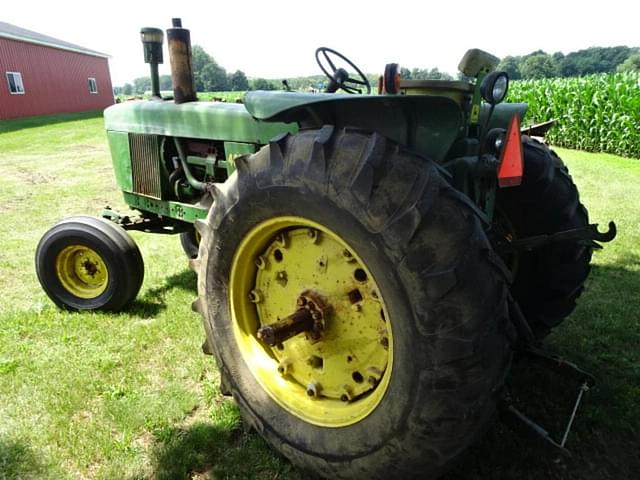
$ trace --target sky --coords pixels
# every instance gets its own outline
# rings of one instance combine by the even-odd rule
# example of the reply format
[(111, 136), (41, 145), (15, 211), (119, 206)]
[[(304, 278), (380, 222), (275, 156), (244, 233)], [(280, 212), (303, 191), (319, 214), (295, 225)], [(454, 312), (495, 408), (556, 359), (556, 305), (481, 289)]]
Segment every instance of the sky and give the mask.
[[(564, 53), (594, 46), (640, 46), (640, 0), (600, 0), (472, 1), (468, 0), (442, 1), (365, 2), (349, 0), (207, 1), (129, 1), (22, 0), (0, 13), (0, 20), (108, 54), (113, 84), (117, 86), (149, 74), (148, 66), (144, 64), (139, 32), (141, 27), (171, 28), (171, 17), (182, 17), (183, 27), (190, 29), (192, 43), (202, 46), (228, 72), (242, 69), (248, 77), (281, 78), (319, 74), (313, 54), (318, 46), (336, 49), (348, 57), (365, 72), (383, 72), (385, 64), (393, 62), (409, 68), (436, 68), (454, 74), (461, 56), (470, 48), (481, 48), (497, 56), (522, 55), (541, 49), (549, 53), (560, 51)], [(170, 74), (165, 40), (165, 63), (160, 70), (161, 74)]]

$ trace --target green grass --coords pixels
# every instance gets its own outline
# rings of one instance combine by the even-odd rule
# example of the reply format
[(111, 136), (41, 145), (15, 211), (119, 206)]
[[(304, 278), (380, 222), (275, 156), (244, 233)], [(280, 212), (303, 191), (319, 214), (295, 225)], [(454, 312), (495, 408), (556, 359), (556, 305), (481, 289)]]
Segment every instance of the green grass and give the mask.
[[(59, 312), (41, 291), (34, 272), (33, 257), (38, 239), (50, 226), (65, 215), (100, 212), (104, 205), (125, 208), (113, 177), (101, 118), (94, 115), (68, 116), (0, 123), (0, 167), (3, 171), (0, 274), (0, 479), (276, 478), (290, 480), (305, 477), (272, 452), (256, 434), (243, 432), (235, 404), (219, 394), (217, 373), (211, 358), (200, 354), (203, 332), (200, 318), (189, 309), (195, 294), (195, 276), (188, 268), (176, 237), (133, 233), (145, 259), (146, 273), (142, 291), (130, 311), (119, 315)], [(640, 469), (638, 446), (640, 442), (640, 231), (640, 162), (619, 157), (560, 150), (570, 167), (593, 220), (604, 224), (613, 217), (619, 225), (619, 238), (595, 255), (593, 272), (577, 310), (550, 339), (547, 346), (575, 360), (598, 377), (598, 387), (589, 393), (569, 442), (575, 458), (564, 460), (531, 440), (523, 440), (497, 423), (446, 478), (451, 479), (596, 479), (633, 478)], [(521, 407), (546, 425), (558, 436), (572, 406), (573, 385), (517, 365), (512, 381)]]

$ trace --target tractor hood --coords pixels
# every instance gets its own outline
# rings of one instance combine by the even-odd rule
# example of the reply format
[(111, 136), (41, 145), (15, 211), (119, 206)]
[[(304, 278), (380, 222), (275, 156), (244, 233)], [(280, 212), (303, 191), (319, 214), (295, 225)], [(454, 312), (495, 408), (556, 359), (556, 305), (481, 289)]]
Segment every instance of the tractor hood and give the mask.
[(104, 113), (106, 130), (111, 131), (192, 138), (197, 138), (258, 144), (263, 145), (275, 136), (284, 132), (297, 132), (297, 125), (274, 122), (262, 122), (252, 117), (242, 104), (215, 102), (194, 102), (179, 104), (169, 101), (142, 100), (126, 102), (107, 108)]

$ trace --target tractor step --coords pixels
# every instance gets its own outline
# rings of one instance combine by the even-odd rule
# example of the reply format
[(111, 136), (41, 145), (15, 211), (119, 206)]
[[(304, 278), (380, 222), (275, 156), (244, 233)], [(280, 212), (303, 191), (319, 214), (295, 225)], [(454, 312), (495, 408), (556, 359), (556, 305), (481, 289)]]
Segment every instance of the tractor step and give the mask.
[(515, 407), (510, 394), (506, 389), (503, 393), (499, 406), (501, 420), (515, 431), (541, 438), (546, 444), (556, 449), (566, 456), (571, 456), (566, 444), (578, 410), (586, 392), (595, 385), (594, 377), (574, 364), (557, 355), (545, 351), (536, 347), (527, 347), (522, 352), (525, 358), (553, 372), (562, 377), (579, 385), (576, 399), (561, 440), (556, 442), (548, 431)]

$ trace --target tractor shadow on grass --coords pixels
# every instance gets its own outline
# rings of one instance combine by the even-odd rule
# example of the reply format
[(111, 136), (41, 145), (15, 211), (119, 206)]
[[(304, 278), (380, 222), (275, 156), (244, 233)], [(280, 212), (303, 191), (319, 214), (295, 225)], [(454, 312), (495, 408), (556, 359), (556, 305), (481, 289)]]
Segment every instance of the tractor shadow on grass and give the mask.
[(159, 480), (168, 479), (196, 479), (201, 480), (229, 478), (274, 478), (303, 479), (287, 461), (276, 456), (256, 433), (245, 433), (238, 427), (227, 428), (204, 421), (200, 421), (187, 427), (171, 427), (156, 435), (156, 439), (152, 451), (153, 478)]
[(0, 438), (0, 478), (4, 480), (8, 480), (28, 478), (43, 478), (45, 472), (45, 468), (31, 448), (22, 442), (4, 438)]
[[(578, 412), (567, 446), (574, 456), (567, 458), (538, 439), (520, 436), (498, 421), (493, 423), (480, 441), (471, 447), (442, 480), (547, 480), (596, 480), (636, 478), (640, 465), (637, 448), (640, 443), (640, 412), (637, 400), (637, 387), (640, 383), (640, 351), (640, 333), (637, 328), (640, 306), (635, 300), (640, 290), (640, 257), (631, 256), (614, 265), (594, 266), (589, 282), (576, 310), (545, 342), (545, 349), (558, 353), (594, 375), (597, 381), (596, 387), (588, 392)], [(306, 477), (271, 450), (256, 433), (245, 433), (236, 427), (226, 427), (201, 421), (185, 427), (174, 426), (157, 436), (152, 451), (152, 463), (156, 479), (195, 478), (201, 480), (217, 478), (276, 478), (290, 480)], [(508, 382), (518, 408), (549, 431), (556, 440), (561, 439), (577, 393), (577, 386), (552, 373), (524, 362), (517, 362), (512, 369)], [(180, 288), (195, 288), (195, 278), (185, 271), (157, 291), (159, 295), (169, 289), (168, 285), (177, 282)]]
[(161, 286), (150, 289), (136, 299), (126, 313), (141, 318), (150, 318), (154, 317), (167, 308), (166, 295), (171, 291), (177, 289), (183, 290), (194, 293), (194, 300), (197, 289), (197, 277), (193, 271), (186, 269), (181, 272), (170, 276), (166, 278)]
[[(640, 443), (640, 407), (637, 387), (640, 383), (640, 333), (637, 322), (640, 317), (640, 304), (637, 300), (640, 289), (640, 257), (631, 253), (613, 265), (594, 265), (584, 292), (574, 313), (546, 339), (543, 348), (561, 355), (595, 376), (597, 385), (588, 392), (578, 411), (567, 445), (573, 457), (566, 458), (539, 440), (518, 435), (501, 423), (495, 423), (484, 438), (471, 448), (459, 463), (443, 480), (509, 479), (514, 480), (563, 479), (588, 480), (636, 478), (640, 465), (637, 447)], [(550, 432), (555, 441), (561, 439), (578, 391), (577, 385), (541, 368), (525, 362), (516, 362), (508, 380), (518, 408)]]

